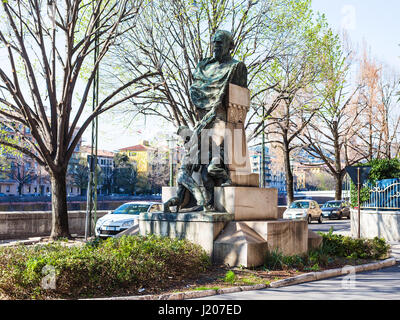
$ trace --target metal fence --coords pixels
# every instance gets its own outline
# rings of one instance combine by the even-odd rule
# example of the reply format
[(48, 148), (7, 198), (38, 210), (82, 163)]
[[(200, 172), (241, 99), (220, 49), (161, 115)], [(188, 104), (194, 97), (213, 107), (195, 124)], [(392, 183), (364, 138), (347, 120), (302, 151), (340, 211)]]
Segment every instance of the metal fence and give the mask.
[(378, 181), (375, 185), (368, 184), (364, 185), (364, 188), (367, 188), (369, 193), (369, 199), (361, 203), (360, 207), (367, 209), (400, 210), (400, 179), (387, 179)]

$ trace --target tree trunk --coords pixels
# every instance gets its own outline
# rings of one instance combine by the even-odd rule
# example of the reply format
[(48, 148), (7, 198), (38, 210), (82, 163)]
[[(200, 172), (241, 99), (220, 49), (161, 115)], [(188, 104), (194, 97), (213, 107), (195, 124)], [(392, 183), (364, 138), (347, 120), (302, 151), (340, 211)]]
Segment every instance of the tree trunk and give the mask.
[(287, 204), (290, 205), (294, 200), (293, 180), (293, 175), (290, 164), (290, 152), (287, 147), (286, 149), (285, 147), (284, 154), (284, 160), (285, 168), (286, 180), (287, 200)]
[(340, 174), (336, 174), (334, 175), (335, 181), (335, 200), (341, 200), (342, 198), (342, 188), (343, 176)]
[(61, 172), (54, 173), (50, 173), (51, 180), (52, 196), (52, 226), (50, 238), (53, 239), (61, 238), (62, 237), (71, 238), (69, 231), (68, 218), (67, 203), (66, 180), (66, 171), (62, 170)]

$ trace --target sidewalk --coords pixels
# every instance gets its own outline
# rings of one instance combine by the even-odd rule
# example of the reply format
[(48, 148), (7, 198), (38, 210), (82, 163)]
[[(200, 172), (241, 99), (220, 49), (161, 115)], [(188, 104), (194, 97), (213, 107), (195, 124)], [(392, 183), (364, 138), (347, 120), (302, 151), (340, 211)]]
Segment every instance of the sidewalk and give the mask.
[(397, 262), (400, 262), (400, 242), (392, 242), (390, 243), (391, 247), (391, 256), (395, 258)]

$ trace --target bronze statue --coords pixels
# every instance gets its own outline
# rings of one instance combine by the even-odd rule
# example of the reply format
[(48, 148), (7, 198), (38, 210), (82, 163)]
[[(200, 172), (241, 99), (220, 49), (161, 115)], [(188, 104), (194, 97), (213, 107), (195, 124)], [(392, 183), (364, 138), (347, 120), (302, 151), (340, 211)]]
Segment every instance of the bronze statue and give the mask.
[(193, 83), (190, 88), (190, 97), (197, 110), (200, 120), (204, 117), (207, 112), (214, 111), (217, 118), (226, 121), (226, 94), (229, 83), (235, 84), (243, 87), (247, 87), (247, 69), (244, 63), (236, 60), (231, 57), (231, 51), (234, 45), (231, 33), (227, 31), (218, 30), (212, 38), (213, 52), (213, 56), (202, 60), (198, 64), (193, 76)]
[(164, 213), (170, 213), (170, 206), (176, 206), (176, 212), (179, 212), (180, 206), (184, 202), (185, 194), (187, 191), (191, 193), (196, 201), (197, 207), (191, 210), (193, 211), (202, 210), (209, 211), (213, 211), (213, 206), (209, 206), (208, 194), (202, 190), (198, 183), (192, 178), (193, 172), (198, 171), (201, 167), (199, 160), (200, 160), (200, 153), (199, 142), (201, 131), (206, 126), (214, 119), (213, 114), (207, 114), (196, 126), (193, 132), (187, 127), (179, 127), (177, 133), (183, 140), (186, 153), (183, 159), (178, 172), (177, 181), (178, 186), (177, 191), (177, 196), (170, 199), (164, 203)]
[[(178, 211), (187, 190), (193, 195), (199, 207), (203, 207), (207, 211), (214, 211), (214, 186), (228, 186), (232, 184), (227, 167), (224, 162), (224, 147), (222, 142), (219, 149), (219, 154), (215, 155), (208, 151), (206, 163), (200, 163), (200, 157), (201, 149), (198, 142), (201, 141), (201, 134), (203, 129), (212, 129), (217, 120), (227, 122), (227, 91), (230, 83), (243, 87), (247, 87), (247, 70), (245, 64), (232, 58), (231, 54), (234, 44), (231, 32), (218, 30), (212, 38), (213, 56), (202, 60), (198, 64), (193, 75), (193, 83), (190, 88), (190, 96), (200, 119), (193, 132), (188, 134), (188, 128), (182, 128), (178, 131), (178, 135), (186, 131), (185, 146), (187, 153), (184, 158), (177, 177), (178, 189), (178, 195), (164, 203), (164, 212), (170, 212), (170, 206), (177, 206)], [(200, 171), (205, 193), (192, 177), (193, 172)]]
[[(230, 32), (222, 30), (217, 30), (212, 39), (213, 51), (213, 56), (202, 60), (198, 64), (193, 76), (193, 83), (190, 89), (190, 94), (191, 100), (197, 109), (198, 115), (202, 118), (208, 113), (214, 117), (206, 129), (212, 128), (215, 122), (221, 120), (227, 122), (227, 91), (230, 83), (247, 88), (247, 69), (244, 63), (236, 60), (232, 58), (231, 54), (234, 44), (232, 36)], [(211, 196), (208, 204), (213, 207), (214, 195), (214, 186), (228, 186), (232, 184), (224, 159), (224, 147), (222, 142), (220, 149), (220, 155), (209, 155), (207, 165), (203, 166), (201, 173), (204, 186)]]

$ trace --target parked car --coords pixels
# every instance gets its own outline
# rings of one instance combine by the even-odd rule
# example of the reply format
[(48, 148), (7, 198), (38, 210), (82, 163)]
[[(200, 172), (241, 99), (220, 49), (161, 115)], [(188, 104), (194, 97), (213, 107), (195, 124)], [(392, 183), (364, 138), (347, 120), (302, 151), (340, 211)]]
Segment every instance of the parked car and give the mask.
[(283, 214), (283, 219), (306, 220), (309, 224), (313, 221), (318, 221), (318, 223), (322, 223), (322, 211), (317, 202), (313, 200), (304, 199), (302, 200), (297, 200), (291, 203), (291, 205), (287, 208)]
[(348, 203), (346, 201), (342, 200), (335, 200), (333, 201), (327, 201), (322, 207), (322, 213), (324, 218), (333, 219), (341, 219), (344, 217), (348, 217), (346, 218), (350, 219), (350, 207)]
[(7, 195), (3, 193), (0, 193), (0, 197), (6, 197)]
[(139, 214), (142, 212), (151, 212), (162, 211), (162, 203), (152, 202), (136, 201), (126, 203), (111, 211), (104, 216), (97, 220), (95, 231), (96, 236), (101, 237), (111, 237), (133, 226), (138, 223)]

